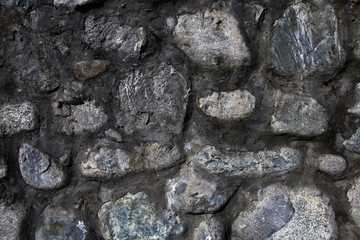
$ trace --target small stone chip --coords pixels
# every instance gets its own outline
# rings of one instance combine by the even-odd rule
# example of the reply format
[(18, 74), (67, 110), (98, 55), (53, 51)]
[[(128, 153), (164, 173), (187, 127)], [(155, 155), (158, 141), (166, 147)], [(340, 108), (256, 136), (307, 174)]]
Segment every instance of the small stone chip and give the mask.
[(335, 176), (343, 173), (346, 169), (347, 165), (346, 161), (343, 157), (334, 155), (332, 154), (324, 154), (319, 157), (319, 170), (328, 174), (331, 175)]
[(99, 60), (95, 60), (91, 61), (81, 61), (75, 64), (74, 73), (77, 78), (81, 80), (85, 80), (96, 76), (105, 71), (107, 67), (108, 63), (107, 61)]

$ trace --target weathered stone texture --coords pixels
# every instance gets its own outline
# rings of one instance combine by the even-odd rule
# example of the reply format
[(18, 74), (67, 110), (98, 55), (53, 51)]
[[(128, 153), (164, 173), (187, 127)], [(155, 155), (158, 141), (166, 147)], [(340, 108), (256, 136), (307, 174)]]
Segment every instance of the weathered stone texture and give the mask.
[(6, 161), (2, 158), (0, 156), (0, 179), (5, 177), (7, 173), (7, 165)]
[(20, 206), (7, 206), (4, 202), (0, 202), (0, 213), (1, 217), (0, 224), (0, 238), (4, 240), (14, 240), (21, 239), (21, 224), (24, 218), (25, 214), (25, 213), (24, 209)]
[(346, 160), (343, 157), (331, 154), (323, 154), (319, 157), (318, 162), (319, 160), (319, 170), (328, 174), (331, 175), (335, 176), (341, 174), (346, 170), (347, 166)]
[(82, 61), (78, 62), (75, 64), (74, 73), (77, 78), (81, 80), (85, 80), (96, 76), (101, 73), (105, 71), (109, 63), (107, 61), (101, 60), (94, 60), (90, 61)]
[(348, 200), (351, 208), (350, 209), (350, 214), (352, 219), (356, 224), (359, 228), (360, 224), (360, 203), (359, 199), (360, 191), (360, 182), (359, 178), (357, 178), (352, 185), (352, 187), (347, 193)]
[(199, 226), (194, 230), (193, 239), (204, 240), (220, 240), (225, 239), (225, 233), (224, 229), (223, 224), (219, 219), (213, 218), (212, 218), (202, 221)]
[(360, 128), (358, 128), (354, 134), (348, 139), (343, 142), (344, 147), (348, 150), (352, 152), (360, 153)]

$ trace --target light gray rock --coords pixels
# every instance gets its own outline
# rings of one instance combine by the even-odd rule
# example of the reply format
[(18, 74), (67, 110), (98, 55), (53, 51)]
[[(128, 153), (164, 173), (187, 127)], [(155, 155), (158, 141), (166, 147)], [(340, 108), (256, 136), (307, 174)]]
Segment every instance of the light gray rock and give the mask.
[(167, 212), (160, 215), (156, 211), (155, 205), (151, 199), (143, 192), (140, 192), (135, 194), (128, 194), (114, 202), (108, 202), (102, 205), (98, 213), (101, 231), (102, 235), (105, 240), (129, 240), (152, 239), (168, 239), (170, 235), (175, 235), (179, 234), (184, 230), (178, 218)]
[(283, 147), (278, 150), (271, 150), (256, 152), (243, 152), (221, 151), (212, 146), (209, 145), (202, 148), (195, 154), (189, 157), (192, 165), (199, 168), (204, 169), (213, 174), (218, 174), (226, 176), (236, 176), (244, 178), (250, 178), (259, 177), (267, 175), (282, 175), (297, 169), (301, 163), (301, 156), (300, 152), (294, 149), (286, 147)]
[(284, 192), (279, 186), (270, 186), (262, 191), (259, 201), (255, 203), (255, 209), (251, 209), (240, 213), (232, 225), (232, 239), (250, 240), (259, 240), (268, 238), (275, 232), (276, 232), (285, 226), (293, 216), (295, 211), (289, 198), (286, 192)]
[(25, 213), (24, 209), (20, 205), (8, 206), (5, 203), (1, 202), (0, 205), (0, 213), (1, 217), (0, 222), (0, 239), (5, 240), (17, 240), (21, 239), (20, 232), (21, 234), (21, 223), (24, 219)]
[(353, 220), (358, 227), (360, 227), (360, 203), (359, 199), (360, 191), (360, 178), (357, 178), (352, 185), (352, 188), (348, 190), (347, 195), (350, 206), (350, 214)]
[(101, 2), (102, 0), (98, 1), (100, 0), (54, 0), (53, 3), (54, 6), (58, 7), (63, 6), (67, 7), (71, 9), (73, 9), (78, 6), (82, 6), (98, 2)]
[(209, 96), (199, 99), (199, 107), (205, 114), (219, 119), (228, 120), (238, 120), (242, 119), (249, 118), (254, 110), (255, 106), (255, 97), (250, 93), (246, 90), (243, 91), (239, 90), (229, 92), (219, 92), (221, 93), (214, 92)]
[(349, 109), (348, 108), (348, 112), (353, 114), (359, 117), (360, 115), (360, 84), (359, 82), (356, 86), (355, 91), (357, 96), (355, 97), (357, 97), (357, 101), (354, 105), (354, 106)]
[(184, 118), (185, 117), (188, 98), (189, 87), (187, 81), (182, 73), (177, 71), (174, 67), (165, 63), (162, 63), (153, 69), (147, 69), (143, 71), (136, 70), (127, 76), (121, 81), (119, 86), (120, 106), (120, 111), (117, 116), (117, 125), (122, 126), (127, 135), (136, 131), (145, 133), (152, 132), (155, 137), (156, 133), (178, 134), (182, 131)]
[(319, 1), (312, 5), (302, 2), (298, 2), (288, 7), (283, 14), (275, 23), (275, 33), (272, 39), (272, 63), (277, 71), (284, 74), (289, 74), (299, 72), (310, 72), (317, 69), (326, 70), (332, 69), (340, 66), (344, 59), (344, 53), (338, 37), (338, 24), (334, 9), (330, 4), (326, 4), (326, 2)]
[(205, 220), (200, 223), (200, 225), (196, 228), (195, 228), (192, 239), (201, 240), (221, 240), (225, 239), (225, 235), (223, 223), (218, 219), (216, 218), (212, 218)]
[(7, 173), (7, 165), (6, 161), (2, 158), (0, 158), (0, 179), (5, 177)]
[(343, 173), (346, 170), (347, 166), (346, 160), (343, 157), (331, 154), (323, 154), (319, 157), (318, 162), (319, 170), (333, 176), (339, 175)]
[(188, 213), (212, 213), (217, 211), (226, 204), (233, 192), (230, 187), (222, 186), (214, 179), (210, 179), (210, 180), (197, 176), (198, 173), (194, 172), (193, 170), (189, 170), (189, 172), (184, 172), (178, 177), (169, 180), (167, 184), (168, 191), (166, 195), (168, 203), (168, 208), (177, 211), (182, 211)]
[(123, 142), (123, 138), (121, 134), (117, 131), (113, 129), (109, 129), (104, 132), (104, 133), (107, 139), (108, 139), (112, 141), (119, 142), (119, 143)]
[(42, 219), (41, 224), (37, 230), (35, 236), (35, 240), (61, 239), (74, 240), (85, 240), (87, 232), (84, 222), (77, 217), (74, 212), (65, 209), (61, 207), (55, 207), (47, 206), (42, 214)]
[(349, 151), (353, 152), (360, 153), (360, 128), (358, 128), (354, 134), (348, 139), (343, 142), (344, 147)]
[(90, 102), (86, 101), (83, 105), (72, 105), (71, 108), (71, 116), (70, 116), (64, 120), (64, 124), (63, 131), (67, 134), (81, 134), (87, 131), (91, 132), (95, 132), (101, 129), (102, 126), (106, 123), (108, 119), (107, 115), (103, 112), (102, 108), (95, 105), (94, 101)]
[(76, 63), (74, 69), (74, 73), (77, 78), (81, 80), (85, 80), (96, 76), (101, 73), (105, 71), (109, 63), (108, 61), (100, 60), (94, 60), (90, 61), (81, 61)]
[(249, 65), (251, 58), (250, 52), (240, 31), (237, 20), (230, 14), (224, 11), (212, 10), (207, 10), (204, 12), (198, 12), (194, 14), (186, 14), (178, 16), (176, 25), (173, 33), (175, 42), (177, 45), (190, 59), (196, 63), (207, 67), (211, 67), (219, 65), (226, 67), (237, 67), (247, 65)]
[(315, 136), (319, 135), (323, 133), (327, 130), (328, 125), (329, 117), (324, 107), (319, 104), (316, 100), (310, 97), (306, 96), (301, 96), (293, 94), (287, 94), (277, 91), (275, 95), (274, 113), (272, 115), (270, 124), (274, 132), (278, 134), (283, 134), (285, 133), (298, 135), (303, 136)]
[(28, 102), (24, 102), (19, 104), (10, 104), (4, 105), (0, 107), (0, 137), (11, 135), (25, 131), (30, 131), (35, 129), (37, 120), (36, 117), (36, 107), (32, 103)]
[(19, 163), (21, 174), (25, 182), (34, 188), (48, 190), (53, 189), (57, 189), (63, 186), (66, 180), (66, 176), (60, 167), (57, 166), (56, 162), (47, 155), (35, 148), (24, 142), (19, 150)]
[(289, 196), (295, 212), (290, 221), (282, 228), (278, 231), (274, 233), (267, 240), (299, 239), (337, 239), (337, 226), (333, 209), (329, 204), (329, 199), (321, 194), (317, 189), (306, 187), (305, 188), (287, 189)]

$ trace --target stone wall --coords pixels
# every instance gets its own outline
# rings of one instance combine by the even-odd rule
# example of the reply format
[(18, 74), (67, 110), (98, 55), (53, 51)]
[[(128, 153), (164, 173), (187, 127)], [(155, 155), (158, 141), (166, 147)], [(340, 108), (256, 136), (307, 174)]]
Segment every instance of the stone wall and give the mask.
[(117, 239), (184, 239), (207, 240), (234, 239), (360, 239), (360, 3), (355, 0), (228, 0), (117, 0), (0, 0), (0, 239), (70, 239), (74, 240)]

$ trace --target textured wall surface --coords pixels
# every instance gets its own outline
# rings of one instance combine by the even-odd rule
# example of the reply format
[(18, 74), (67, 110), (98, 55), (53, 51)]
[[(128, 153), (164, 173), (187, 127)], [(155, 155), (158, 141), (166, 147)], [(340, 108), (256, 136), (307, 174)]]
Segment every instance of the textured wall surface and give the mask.
[(355, 0), (65, 0), (0, 0), (0, 240), (30, 239), (41, 240), (69, 239), (73, 240), (174, 239), (215, 240), (278, 239), (360, 239), (360, 2)]

